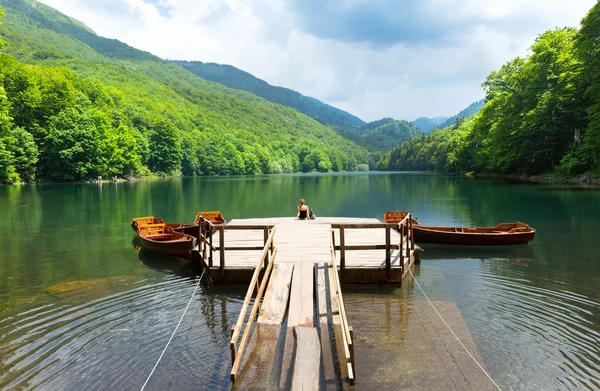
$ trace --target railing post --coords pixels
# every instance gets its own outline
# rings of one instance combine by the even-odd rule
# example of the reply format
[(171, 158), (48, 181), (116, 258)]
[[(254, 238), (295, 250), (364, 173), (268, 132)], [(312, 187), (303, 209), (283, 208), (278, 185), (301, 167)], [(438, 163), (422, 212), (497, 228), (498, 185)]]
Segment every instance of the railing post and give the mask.
[(385, 260), (386, 264), (386, 277), (388, 282), (391, 276), (391, 268), (390, 247), (390, 226), (386, 224), (385, 233), (385, 246), (386, 256)]
[(203, 256), (203, 259), (206, 260), (206, 256), (207, 238), (206, 234), (207, 230), (207, 225), (203, 220), (202, 224), (203, 238), (202, 242), (203, 242), (202, 252)]
[(213, 245), (213, 236), (214, 230), (213, 232), (213, 227), (210, 227), (209, 246), (210, 246), (209, 261), (209, 267), (213, 268), (213, 254), (214, 250)]
[(414, 233), (413, 228), (412, 215), (409, 214), (410, 218), (409, 223), (410, 236), (411, 250), (414, 251), (414, 245), (415, 247), (414, 238)]
[(400, 263), (402, 266), (402, 275), (404, 272), (404, 249), (405, 229), (405, 225), (401, 223), (400, 228)]
[(225, 249), (224, 236), (224, 226), (221, 225), (219, 228), (219, 239), (220, 247), (219, 245), (220, 253), (220, 264), (221, 276), (224, 276), (225, 272), (225, 254), (224, 247)]
[(340, 271), (342, 276), (344, 276), (345, 272), (345, 245), (344, 226), (342, 225), (341, 224), (339, 229), (340, 231)]
[[(264, 244), (262, 245), (266, 246), (268, 239), (269, 235), (269, 231), (268, 227), (265, 226), (263, 229), (264, 231)], [(264, 260), (264, 270), (266, 270), (267, 265), (268, 267), (269, 259), (269, 254), (267, 251), (267, 254)]]

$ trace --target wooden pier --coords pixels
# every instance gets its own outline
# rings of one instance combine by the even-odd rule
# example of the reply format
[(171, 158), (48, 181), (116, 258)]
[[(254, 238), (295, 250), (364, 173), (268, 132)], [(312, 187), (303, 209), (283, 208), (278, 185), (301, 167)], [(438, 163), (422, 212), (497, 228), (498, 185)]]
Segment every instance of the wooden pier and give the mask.
[(236, 324), (232, 327), (230, 345), (232, 361), (231, 378), (237, 388), (272, 388), (300, 390), (335, 389), (344, 382), (353, 383), (356, 375), (353, 330), (347, 320), (341, 287), (341, 283), (391, 283), (400, 284), (414, 263), (419, 261), (419, 249), (413, 242), (411, 220), (410, 216), (398, 224), (386, 224), (374, 219), (346, 218), (320, 218), (316, 220), (297, 220), (293, 218), (276, 218), (233, 220), (224, 226), (214, 226), (203, 219), (199, 230), (197, 247), (192, 255), (194, 260), (201, 262), (215, 282), (249, 282), (247, 293)]

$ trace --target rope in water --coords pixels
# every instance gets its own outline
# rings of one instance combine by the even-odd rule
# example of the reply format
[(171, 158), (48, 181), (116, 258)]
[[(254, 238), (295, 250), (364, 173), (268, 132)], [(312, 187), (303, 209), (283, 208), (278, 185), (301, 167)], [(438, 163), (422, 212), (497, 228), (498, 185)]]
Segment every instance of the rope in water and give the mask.
[(169, 345), (177, 331), (191, 303), (199, 287), (201, 282), (204, 275), (205, 270), (204, 269), (199, 279), (184, 311), (179, 321), (167, 343), (153, 368), (141, 389), (143, 391), (161, 360)]
[(491, 377), (475, 358), (450, 327), (438, 311), (422, 288), (410, 269), (409, 270), (410, 274), (425, 297), (436, 313), (452, 334), (459, 343), (473, 360), (478, 366), (494, 385), (498, 390), (502, 391), (498, 385)]

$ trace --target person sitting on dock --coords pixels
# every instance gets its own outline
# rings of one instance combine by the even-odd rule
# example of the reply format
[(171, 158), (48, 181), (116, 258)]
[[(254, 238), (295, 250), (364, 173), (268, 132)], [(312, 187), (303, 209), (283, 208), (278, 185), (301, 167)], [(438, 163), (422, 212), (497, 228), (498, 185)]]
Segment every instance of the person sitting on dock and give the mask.
[(305, 201), (304, 199), (300, 199), (300, 204), (298, 207), (297, 219), (301, 220), (305, 220), (308, 219), (309, 215), (309, 209), (307, 205), (306, 206)]

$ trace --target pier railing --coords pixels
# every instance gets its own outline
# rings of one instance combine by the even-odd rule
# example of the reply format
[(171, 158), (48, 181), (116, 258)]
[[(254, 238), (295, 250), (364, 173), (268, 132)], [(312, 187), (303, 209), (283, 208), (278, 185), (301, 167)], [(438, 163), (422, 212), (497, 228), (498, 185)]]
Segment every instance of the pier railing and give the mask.
[[(391, 253), (393, 249), (399, 250), (400, 266), (402, 275), (404, 275), (405, 269), (404, 260), (406, 256), (410, 257), (412, 251), (414, 251), (413, 221), (410, 213), (403, 220), (397, 223), (350, 224), (331, 224), (332, 228), (339, 230), (339, 245), (336, 245), (336, 240), (335, 233), (332, 229), (332, 240), (334, 250), (340, 251), (340, 272), (344, 277), (346, 266), (346, 251), (359, 250), (385, 250), (385, 266), (388, 280), (391, 275)], [(345, 231), (348, 229), (385, 229), (385, 244), (380, 244), (346, 245)], [(392, 228), (400, 234), (399, 243), (391, 244), (391, 232)]]
[[(245, 297), (244, 302), (236, 323), (231, 330), (231, 335), (230, 346), (232, 361), (231, 380), (235, 381), (242, 361), (243, 355), (250, 333), (252, 326), (260, 308), (260, 303), (272, 270), (277, 252), (277, 248), (273, 250), (273, 242), (276, 228), (272, 227), (264, 245), (262, 253), (257, 263)], [(253, 294), (258, 286), (258, 288), (248, 320), (245, 323), (246, 314)], [(263, 263), (265, 267), (262, 279), (259, 284), (259, 276)], [(244, 331), (238, 347), (238, 341), (245, 322)], [(272, 251), (270, 259), (268, 258), (270, 249)]]
[[(200, 217), (199, 236), (199, 249), (205, 262), (207, 262), (209, 268), (213, 268), (214, 262), (213, 252), (219, 252), (219, 264), (221, 275), (225, 274), (226, 255), (226, 251), (262, 250), (267, 244), (270, 232), (274, 230), (274, 225), (214, 225), (203, 217)], [(229, 230), (263, 231), (263, 246), (225, 246), (225, 231), (231, 231)], [(219, 236), (218, 242), (218, 246), (213, 246), (213, 236), (217, 231)], [(264, 259), (264, 266), (266, 269), (269, 259), (269, 252)], [(272, 255), (274, 248), (273, 242), (271, 239), (269, 248)]]
[(338, 269), (336, 259), (334, 232), (332, 228), (331, 255), (331, 263), (333, 268), (336, 294), (338, 300), (338, 304), (342, 337), (344, 356), (347, 365), (348, 379), (350, 384), (354, 384), (355, 376), (354, 343), (354, 335), (353, 328), (349, 326), (345, 310), (345, 306), (342, 294), (341, 285), (337, 271)]

